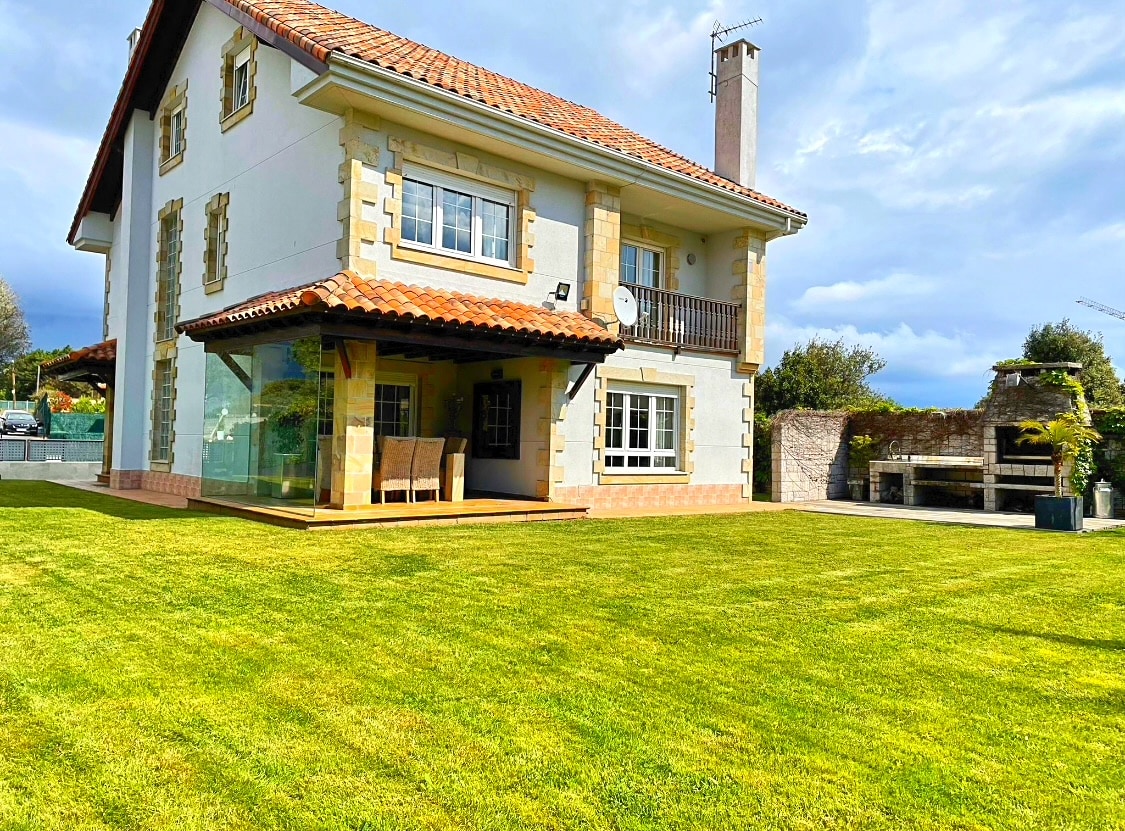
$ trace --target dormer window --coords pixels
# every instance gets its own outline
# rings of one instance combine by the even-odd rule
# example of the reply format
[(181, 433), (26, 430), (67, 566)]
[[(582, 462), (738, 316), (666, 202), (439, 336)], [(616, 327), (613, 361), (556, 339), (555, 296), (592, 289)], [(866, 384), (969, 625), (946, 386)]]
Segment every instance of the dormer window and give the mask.
[(161, 110), (160, 127), (160, 175), (164, 174), (182, 162), (187, 146), (187, 81), (181, 86), (173, 87), (169, 92), (165, 103)]
[(257, 41), (251, 33), (240, 27), (223, 49), (223, 79), (221, 121), (221, 127), (224, 132), (252, 113), (256, 96), (256, 57)]
[(444, 254), (506, 265), (512, 264), (516, 194), (467, 179), (460, 179), (419, 166), (408, 166), (404, 174), (401, 244), (434, 249)]

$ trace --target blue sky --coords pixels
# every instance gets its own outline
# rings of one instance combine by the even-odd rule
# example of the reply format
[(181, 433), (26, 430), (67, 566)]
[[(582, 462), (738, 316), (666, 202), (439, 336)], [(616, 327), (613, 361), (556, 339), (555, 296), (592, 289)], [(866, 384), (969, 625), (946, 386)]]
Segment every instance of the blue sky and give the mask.
[[(873, 345), (890, 363), (875, 385), (906, 404), (969, 407), (981, 396), (992, 361), (1016, 355), (1030, 325), (1067, 316), (1080, 325), (1101, 331), (1119, 366), (1125, 365), (1125, 324), (1075, 305), (1082, 294), (1125, 309), (1125, 5), (1121, 1), (1005, 0), (996, 3), (896, 0), (662, 2), (650, 0), (565, 5), (537, 0), (415, 0), (409, 4), (334, 0), (340, 10), (589, 106), (701, 162), (712, 163), (713, 113), (707, 97), (708, 34), (715, 20), (766, 18), (750, 35), (763, 49), (759, 188), (811, 214), (806, 231), (771, 245), (768, 347), (772, 363), (788, 345), (817, 335)], [(0, 0), (0, 272), (21, 295), (37, 346), (88, 345), (100, 339), (103, 258), (71, 251), (65, 244), (67, 229), (126, 65), (126, 34), (143, 20), (148, 0)]]

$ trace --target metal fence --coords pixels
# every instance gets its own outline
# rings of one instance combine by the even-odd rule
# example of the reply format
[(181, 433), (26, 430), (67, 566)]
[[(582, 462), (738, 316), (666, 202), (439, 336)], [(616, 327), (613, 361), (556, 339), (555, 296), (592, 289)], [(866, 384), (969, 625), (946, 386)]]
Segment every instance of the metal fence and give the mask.
[(103, 458), (104, 441), (59, 440), (47, 439), (0, 439), (0, 462), (47, 462), (51, 461), (70, 462), (101, 462)]
[(28, 412), (34, 412), (37, 403), (33, 401), (20, 401), (0, 400), (0, 412), (11, 409), (16, 410), (25, 410)]

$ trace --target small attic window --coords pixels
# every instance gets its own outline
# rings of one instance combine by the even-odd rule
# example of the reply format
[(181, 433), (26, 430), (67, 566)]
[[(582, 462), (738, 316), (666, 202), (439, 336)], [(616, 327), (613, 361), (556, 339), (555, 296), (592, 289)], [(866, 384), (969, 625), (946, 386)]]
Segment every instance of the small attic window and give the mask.
[(233, 80), (234, 94), (233, 111), (237, 111), (250, 104), (250, 86), (251, 82), (250, 71), (251, 52), (248, 47), (236, 57), (234, 64), (234, 76)]
[(187, 81), (180, 87), (175, 87), (170, 90), (167, 100), (161, 110), (160, 125), (160, 174), (162, 175), (178, 165), (182, 161), (187, 145)]
[(257, 69), (256, 54), (257, 42), (253, 35), (243, 28), (239, 28), (223, 49), (223, 77), (221, 123), (224, 132), (247, 116), (252, 112), (256, 96), (256, 73)]

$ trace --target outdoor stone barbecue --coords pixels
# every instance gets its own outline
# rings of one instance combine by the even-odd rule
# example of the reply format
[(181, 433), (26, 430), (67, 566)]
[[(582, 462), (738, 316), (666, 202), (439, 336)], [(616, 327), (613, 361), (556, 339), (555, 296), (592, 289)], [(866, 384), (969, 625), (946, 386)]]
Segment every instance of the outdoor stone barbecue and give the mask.
[(1030, 420), (1048, 421), (1077, 408), (1071, 389), (1057, 383), (1061, 376), (1077, 377), (1080, 364), (997, 365), (989, 397), (983, 410), (943, 412), (860, 413), (818, 413), (795, 411), (781, 414), (774, 420), (773, 447), (773, 501), (788, 502), (849, 497), (849, 438), (866, 434), (876, 440), (875, 457), (869, 464), (871, 501), (919, 506), (966, 507), (988, 510), (1030, 511), (1036, 495), (1054, 493), (1054, 477), (1049, 448), (1018, 444), (1020, 422)]

